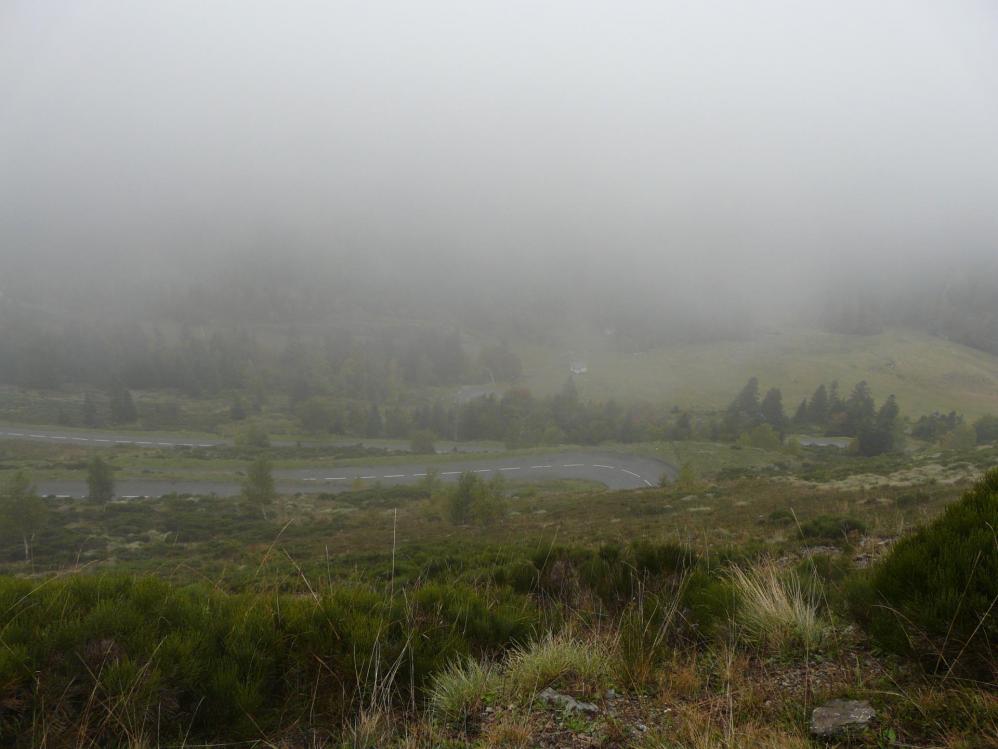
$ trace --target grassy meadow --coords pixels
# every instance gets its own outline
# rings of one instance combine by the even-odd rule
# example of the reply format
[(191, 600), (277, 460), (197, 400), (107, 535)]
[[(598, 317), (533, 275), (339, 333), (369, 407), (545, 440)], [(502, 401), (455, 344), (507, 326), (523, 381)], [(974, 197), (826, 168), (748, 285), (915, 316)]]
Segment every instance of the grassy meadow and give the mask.
[(523, 345), (514, 347), (524, 361), (524, 384), (537, 394), (556, 392), (569, 376), (569, 365), (575, 358), (586, 362), (589, 372), (574, 379), (583, 399), (603, 400), (611, 398), (711, 409), (724, 408), (749, 377), (757, 376), (764, 387), (780, 387), (787, 407), (792, 408), (819, 385), (837, 380), (844, 396), (858, 380), (867, 380), (878, 400), (895, 393), (905, 413), (913, 417), (930, 412), (957, 410), (969, 418), (998, 411), (998, 357), (918, 331), (894, 329), (870, 336), (841, 335), (811, 330), (789, 329), (756, 334), (750, 341), (681, 344), (630, 354), (613, 351), (607, 338), (589, 334), (566, 342), (560, 347)]

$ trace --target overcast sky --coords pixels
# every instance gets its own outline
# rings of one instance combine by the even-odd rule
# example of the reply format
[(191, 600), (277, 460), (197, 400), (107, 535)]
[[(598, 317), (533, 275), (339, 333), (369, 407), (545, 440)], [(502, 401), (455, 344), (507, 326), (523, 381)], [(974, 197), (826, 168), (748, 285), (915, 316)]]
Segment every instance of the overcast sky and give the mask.
[(720, 267), (778, 266), (781, 273), (812, 272), (836, 258), (900, 258), (969, 250), (998, 253), (998, 8), (994, 1), (840, 0), (641, 2), (421, 0), (417, 2), (256, 0), (99, 1), (0, 0), (0, 260), (61, 253), (90, 257), (107, 252), (174, 257), (272, 243), (326, 253), (364, 251), (388, 266), (399, 260), (476, 266), (499, 257), (521, 263), (552, 261), (626, 276), (676, 265), (708, 276)]

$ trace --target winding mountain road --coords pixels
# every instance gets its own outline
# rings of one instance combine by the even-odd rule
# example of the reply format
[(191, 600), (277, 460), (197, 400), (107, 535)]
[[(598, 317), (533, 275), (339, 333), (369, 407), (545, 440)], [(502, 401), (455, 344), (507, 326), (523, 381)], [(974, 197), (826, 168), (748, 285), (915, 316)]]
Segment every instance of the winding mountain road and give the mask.
[[(656, 459), (638, 455), (603, 451), (576, 450), (532, 455), (449, 460), (420, 463), (418, 458), (387, 464), (338, 466), (334, 461), (324, 466), (274, 470), (275, 483), (281, 493), (326, 493), (350, 490), (358, 480), (366, 485), (377, 483), (385, 486), (418, 482), (432, 469), (442, 481), (454, 481), (464, 472), (469, 471), (487, 478), (499, 474), (511, 480), (578, 479), (599, 482), (611, 489), (645, 488), (655, 485), (662, 474), (675, 475), (675, 467)], [(117, 496), (128, 498), (155, 497), (170, 493), (233, 495), (239, 493), (241, 477), (234, 474), (231, 478), (218, 480), (121, 478), (116, 481)], [(41, 494), (65, 497), (84, 497), (87, 490), (83, 475), (77, 480), (44, 480), (37, 483)]]
[[(422, 462), (418, 457), (400, 458), (395, 462), (357, 466), (335, 461), (317, 461), (316, 467), (274, 470), (275, 484), (282, 493), (323, 493), (349, 490), (358, 481), (370, 484), (395, 485), (421, 481), (431, 469), (444, 481), (454, 481), (466, 470), (487, 477), (498, 474), (513, 480), (575, 479), (599, 482), (611, 489), (644, 488), (655, 485), (663, 474), (675, 478), (675, 467), (657, 459), (634, 454), (579, 449), (523, 456), (505, 456), (500, 452), (493, 457), (441, 459), (440, 454), (431, 462)], [(0, 439), (25, 440), (72, 444), (94, 448), (130, 445), (146, 448), (205, 448), (232, 445), (230, 440), (157, 433), (146, 435), (108, 431), (61, 430), (56, 428), (0, 425)], [(115, 483), (118, 496), (127, 498), (156, 497), (171, 493), (234, 495), (240, 492), (242, 476), (234, 473), (231, 477), (209, 480), (178, 477), (174, 479), (131, 477), (119, 477)], [(45, 496), (84, 497), (87, 491), (83, 472), (78, 480), (41, 480), (36, 486)], [(488, 452), (494, 449), (461, 442), (453, 446), (456, 451)]]

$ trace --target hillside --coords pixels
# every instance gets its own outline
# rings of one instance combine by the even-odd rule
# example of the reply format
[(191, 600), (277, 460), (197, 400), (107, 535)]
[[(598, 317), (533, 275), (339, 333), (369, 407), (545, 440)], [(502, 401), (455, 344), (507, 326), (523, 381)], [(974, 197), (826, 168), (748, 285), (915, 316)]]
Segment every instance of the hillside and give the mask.
[(956, 410), (969, 417), (998, 412), (998, 356), (910, 329), (892, 329), (870, 336), (843, 335), (800, 329), (762, 333), (746, 341), (672, 345), (638, 353), (618, 353), (612, 349), (612, 339), (604, 336), (580, 336), (555, 347), (510, 344), (524, 360), (525, 386), (540, 394), (557, 391), (569, 375), (569, 364), (576, 359), (585, 361), (589, 372), (574, 379), (583, 399), (661, 402), (696, 408), (725, 407), (748, 378), (756, 375), (765, 387), (780, 387), (789, 410), (821, 384), (837, 380), (846, 393), (857, 381), (866, 379), (878, 400), (895, 393), (905, 414), (914, 417), (935, 411)]

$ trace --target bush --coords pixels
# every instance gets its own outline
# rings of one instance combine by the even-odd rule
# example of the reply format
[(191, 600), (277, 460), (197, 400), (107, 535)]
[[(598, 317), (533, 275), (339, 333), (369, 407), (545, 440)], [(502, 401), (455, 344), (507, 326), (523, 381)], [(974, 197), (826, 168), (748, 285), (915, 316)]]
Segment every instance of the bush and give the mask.
[(981, 417), (974, 423), (974, 427), (978, 444), (983, 444), (998, 441), (998, 416), (990, 415), (986, 415)]
[(867, 575), (854, 581), (849, 592), (851, 606), (858, 619), (866, 623), (877, 642), (886, 649), (919, 657), (934, 670), (948, 671), (955, 668), (992, 677), (996, 674), (995, 644), (998, 640), (998, 622), (994, 608), (998, 593), (998, 474), (997, 469), (989, 471), (980, 482), (932, 523), (898, 542), (890, 554)]
[(801, 525), (801, 532), (805, 539), (822, 540), (832, 542), (840, 542), (847, 539), (851, 535), (855, 533), (865, 533), (866, 529), (865, 523), (853, 518), (843, 517), (820, 516)]
[(732, 621), (735, 604), (735, 592), (730, 580), (713, 575), (703, 570), (695, 570), (685, 581), (682, 598), (683, 607), (686, 611), (686, 617), (699, 639), (711, 639)]

